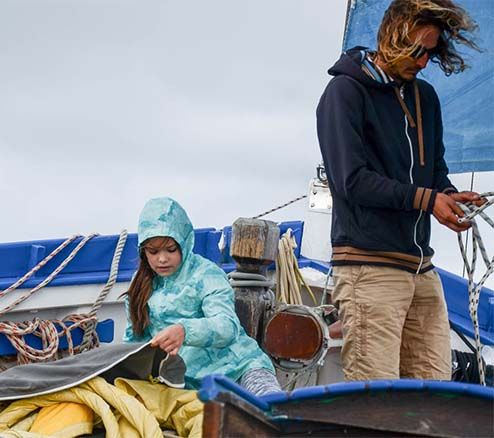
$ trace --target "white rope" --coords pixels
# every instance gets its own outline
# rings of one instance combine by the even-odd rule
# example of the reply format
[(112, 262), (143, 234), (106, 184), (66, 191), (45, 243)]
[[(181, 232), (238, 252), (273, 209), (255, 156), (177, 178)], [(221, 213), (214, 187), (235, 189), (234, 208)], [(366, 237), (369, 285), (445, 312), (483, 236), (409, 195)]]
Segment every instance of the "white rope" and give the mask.
[[(481, 385), (485, 385), (485, 370), (484, 363), (482, 359), (482, 346), (480, 338), (480, 334), (478, 318), (478, 308), (481, 290), (485, 282), (494, 270), (494, 257), (490, 260), (479, 230), (475, 217), (480, 215), (494, 230), (494, 222), (483, 211), (494, 203), (494, 192), (487, 192), (480, 195), (482, 198), (486, 198), (487, 202), (480, 207), (470, 203), (463, 204), (457, 203), (466, 215), (458, 221), (461, 222), (469, 221), (472, 226), (472, 259), (471, 264), (469, 263), (466, 249), (460, 232), (458, 235), (458, 241), (468, 277), (469, 311), (473, 323), (476, 348), (476, 354), (478, 365)], [(476, 285), (474, 281), (474, 275), (476, 267), (477, 255), (477, 250), (480, 250), (481, 255), (487, 270)]]
[(292, 230), (288, 229), (284, 235), (280, 238), (278, 246), (278, 253), (276, 261), (276, 289), (277, 301), (286, 304), (296, 304), (301, 305), (303, 303), (300, 291), (302, 283), (305, 286), (315, 305), (317, 304), (314, 294), (304, 279), (299, 269), (297, 260), (293, 251), (298, 247), (292, 234)]
[(85, 328), (84, 336), (81, 345), (81, 352), (91, 348), (91, 340), (93, 337), (96, 329), (97, 321), (96, 315), (103, 302), (116, 282), (119, 269), (120, 258), (126, 243), (128, 235), (127, 229), (123, 229), (120, 234), (114, 253), (111, 265), (109, 277), (107, 282), (94, 303), (88, 315), (92, 322)]

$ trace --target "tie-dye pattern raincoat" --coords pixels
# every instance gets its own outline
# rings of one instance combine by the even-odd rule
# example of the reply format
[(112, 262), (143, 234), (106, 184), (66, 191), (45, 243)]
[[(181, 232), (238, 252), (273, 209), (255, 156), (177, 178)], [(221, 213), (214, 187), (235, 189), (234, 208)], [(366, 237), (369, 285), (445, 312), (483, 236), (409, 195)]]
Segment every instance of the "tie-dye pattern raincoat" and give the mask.
[(139, 218), (138, 233), (139, 246), (148, 239), (154, 237), (172, 237), (180, 246), (182, 253), (182, 262), (178, 270), (169, 277), (154, 276), (153, 290), (148, 302), (150, 323), (142, 337), (134, 335), (129, 317), (124, 337), (125, 342), (149, 340), (160, 331), (173, 324), (181, 324), (185, 330), (185, 341), (179, 353), (187, 364), (186, 388), (198, 388), (200, 381), (204, 376), (215, 373), (223, 374), (236, 382), (246, 371), (258, 368), (264, 368), (274, 373), (274, 369), (269, 358), (260, 348), (255, 340), (247, 336), (235, 312), (233, 291), (224, 272), (212, 262), (192, 252), (194, 244), (194, 234), (192, 225), (185, 211), (177, 202), (169, 198), (156, 198), (147, 202)]

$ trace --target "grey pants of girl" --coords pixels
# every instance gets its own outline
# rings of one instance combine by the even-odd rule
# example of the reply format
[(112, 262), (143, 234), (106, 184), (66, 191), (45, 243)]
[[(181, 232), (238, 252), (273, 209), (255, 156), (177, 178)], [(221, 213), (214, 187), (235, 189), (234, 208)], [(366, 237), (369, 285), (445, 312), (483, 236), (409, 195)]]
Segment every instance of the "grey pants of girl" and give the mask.
[(278, 392), (282, 390), (277, 380), (276, 376), (266, 369), (262, 368), (257, 368), (248, 371), (243, 374), (238, 383), (247, 390), (257, 396), (258, 396), (273, 392)]

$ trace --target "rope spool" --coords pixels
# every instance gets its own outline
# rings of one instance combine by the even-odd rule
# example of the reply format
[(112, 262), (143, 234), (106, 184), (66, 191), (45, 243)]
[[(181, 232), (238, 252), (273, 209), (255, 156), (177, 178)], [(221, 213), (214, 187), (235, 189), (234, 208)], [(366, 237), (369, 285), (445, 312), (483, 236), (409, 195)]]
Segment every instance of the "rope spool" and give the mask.
[(322, 314), (323, 310), (317, 307), (311, 307), (303, 305), (279, 305), (266, 323), (263, 345), (265, 351), (267, 351), (273, 360), (276, 367), (287, 372), (298, 372), (302, 370), (310, 370), (317, 366), (322, 366), (329, 346), (329, 327)]
[(276, 290), (277, 304), (273, 312), (269, 315), (265, 328), (263, 340), (263, 348), (270, 356), (276, 368), (292, 376), (284, 385), (284, 389), (293, 388), (304, 377), (309, 381), (313, 375), (323, 364), (330, 345), (329, 325), (334, 321), (334, 306), (328, 306), (311, 307), (303, 304), (301, 289), (303, 284), (315, 306), (318, 304), (313, 292), (303, 277), (300, 271), (295, 253), (297, 245), (290, 228), (280, 238), (276, 263)]

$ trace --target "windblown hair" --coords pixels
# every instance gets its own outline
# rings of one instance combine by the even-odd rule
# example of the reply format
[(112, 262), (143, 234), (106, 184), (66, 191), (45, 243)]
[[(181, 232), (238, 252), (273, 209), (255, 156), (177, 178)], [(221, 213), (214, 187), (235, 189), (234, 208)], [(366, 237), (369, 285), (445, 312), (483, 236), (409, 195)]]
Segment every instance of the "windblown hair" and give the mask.
[[(139, 253), (140, 259), (138, 270), (127, 292), (129, 300), (129, 314), (134, 334), (141, 337), (150, 323), (149, 316), (148, 300), (152, 292), (153, 280), (156, 274), (149, 265), (145, 252), (145, 248), (151, 239), (149, 239), (141, 245)], [(168, 243), (170, 238), (164, 237), (158, 248), (160, 249)]]
[(463, 58), (456, 50), (455, 44), (462, 44), (479, 51), (478, 47), (471, 36), (478, 26), (465, 10), (450, 0), (394, 0), (386, 10), (378, 32), (378, 54), (384, 63), (391, 64), (411, 55), (419, 44), (411, 42), (408, 36), (417, 26), (436, 25), (441, 31), (437, 47), (437, 54), (431, 58), (431, 61), (437, 63), (447, 76), (463, 71), (468, 67)]

